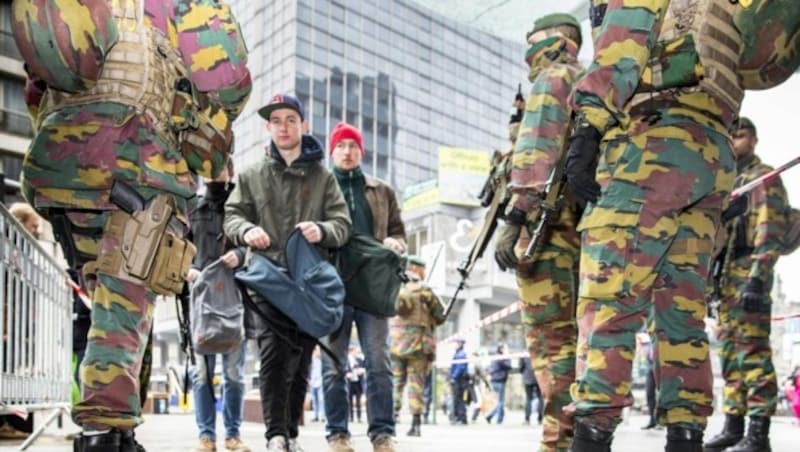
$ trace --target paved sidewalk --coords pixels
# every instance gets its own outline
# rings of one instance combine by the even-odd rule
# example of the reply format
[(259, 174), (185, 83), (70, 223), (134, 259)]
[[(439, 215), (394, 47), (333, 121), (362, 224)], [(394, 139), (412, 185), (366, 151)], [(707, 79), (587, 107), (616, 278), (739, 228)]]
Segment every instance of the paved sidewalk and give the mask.
[[(542, 431), (538, 426), (521, 426), (522, 412), (513, 412), (508, 413), (505, 425), (489, 425), (481, 419), (478, 423), (468, 426), (424, 425), (422, 438), (409, 438), (404, 435), (409, 427), (407, 419), (398, 425), (398, 450), (402, 452), (436, 452), (449, 451), (466, 452), (491, 451), (496, 452), (535, 451)], [(137, 431), (137, 436), (149, 452), (189, 452), (196, 443), (196, 430), (193, 415), (183, 414), (147, 415), (145, 423)], [(622, 452), (663, 451), (665, 430), (643, 431), (639, 428), (647, 422), (645, 416), (633, 415), (616, 433), (612, 450)], [(772, 448), (774, 452), (793, 452), (799, 450), (800, 429), (791, 418), (774, 418), (773, 423)], [(52, 427), (28, 451), (35, 452), (71, 451), (71, 443), (63, 439), (64, 433), (78, 429), (71, 425), (62, 431)], [(311, 423), (301, 428), (300, 445), (308, 452), (326, 452), (324, 429), (322, 423)], [(242, 428), (243, 440), (255, 451), (264, 450), (263, 427), (259, 424), (245, 423)], [(355, 423), (352, 427), (356, 452), (370, 452), (371, 448), (366, 433), (366, 424)], [(720, 415), (711, 419), (707, 435), (716, 434), (725, 419)], [(0, 451), (15, 451), (21, 441), (13, 442), (0, 442)], [(224, 432), (221, 417), (218, 417), (218, 432)], [(218, 439), (218, 448), (222, 452), (222, 439)]]

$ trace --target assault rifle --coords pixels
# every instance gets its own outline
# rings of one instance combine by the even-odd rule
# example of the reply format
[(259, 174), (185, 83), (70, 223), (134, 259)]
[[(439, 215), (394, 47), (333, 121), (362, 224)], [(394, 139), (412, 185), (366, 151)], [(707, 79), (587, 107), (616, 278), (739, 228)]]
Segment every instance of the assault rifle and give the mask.
[(505, 153), (495, 150), (492, 160), (492, 169), (478, 196), (482, 207), (490, 207), (485, 215), (483, 227), (472, 246), (468, 256), (459, 266), (457, 270), (462, 277), (453, 296), (449, 302), (444, 312), (444, 318), (448, 316), (460, 291), (464, 289), (467, 280), (477, 260), (481, 258), (496, 229), (498, 220), (502, 218), (510, 197), (510, 193), (507, 189), (510, 176), (512, 149)]
[(545, 188), (539, 208), (538, 218), (533, 227), (529, 229), (531, 238), (522, 259), (530, 259), (538, 247), (546, 228), (558, 215), (563, 204), (563, 192), (565, 181), (565, 168), (569, 145), (569, 141), (568, 137), (571, 135), (574, 123), (574, 115), (570, 115), (570, 118), (567, 124), (566, 131), (558, 157), (546, 183)]

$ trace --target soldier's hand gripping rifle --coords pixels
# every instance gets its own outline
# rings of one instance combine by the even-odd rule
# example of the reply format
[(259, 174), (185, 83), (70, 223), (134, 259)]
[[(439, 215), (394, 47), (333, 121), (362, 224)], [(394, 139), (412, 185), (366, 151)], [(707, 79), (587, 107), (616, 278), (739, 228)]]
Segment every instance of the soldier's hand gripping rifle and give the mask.
[(459, 266), (457, 270), (462, 277), (443, 314), (445, 318), (449, 315), (460, 291), (464, 289), (467, 280), (477, 260), (481, 258), (496, 229), (498, 220), (502, 218), (511, 195), (506, 188), (509, 180), (512, 150), (505, 153), (498, 151), (494, 152), (491, 171), (478, 197), (482, 207), (489, 207), (486, 213), (483, 226), (478, 236), (472, 246), (468, 256)]
[(531, 258), (537, 249), (540, 243), (546, 227), (557, 217), (563, 204), (563, 191), (566, 180), (565, 175), (565, 168), (569, 145), (569, 136), (571, 135), (574, 123), (574, 115), (570, 115), (570, 118), (567, 124), (566, 131), (558, 157), (552, 169), (544, 190), (539, 208), (538, 218), (534, 226), (529, 223), (530, 241), (522, 257), (523, 260)]

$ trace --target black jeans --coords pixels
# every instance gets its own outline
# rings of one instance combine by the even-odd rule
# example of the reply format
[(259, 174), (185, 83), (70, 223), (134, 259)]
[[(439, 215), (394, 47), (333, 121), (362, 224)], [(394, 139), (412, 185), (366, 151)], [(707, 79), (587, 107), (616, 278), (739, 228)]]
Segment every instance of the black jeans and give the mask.
[(257, 342), (259, 347), (260, 369), (259, 373), (262, 410), (266, 432), (264, 436), (268, 439), (280, 435), (290, 439), (298, 436), (298, 424), (303, 412), (303, 406), (308, 384), (309, 367), (313, 350), (316, 344), (314, 339), (300, 333), (294, 326), (293, 322), (266, 302), (256, 302), (261, 311), (275, 321), (268, 325), (260, 316), (256, 315)]
[(467, 418), (465, 400), (465, 395), (468, 390), (469, 380), (468, 376), (465, 375), (461, 377), (451, 381), (452, 388), (453, 410), (453, 418), (456, 423), (467, 423)]
[(646, 396), (648, 408), (648, 413), (651, 420), (655, 419), (654, 417), (656, 405), (656, 387), (654, 375), (654, 370), (651, 364), (648, 369), (646, 377)]
[(538, 384), (524, 384), (526, 400), (524, 408), (525, 420), (529, 422), (532, 411), (532, 403), (534, 398), (538, 399), (537, 412), (537, 421), (540, 425), (542, 423), (543, 415), (544, 403), (540, 389)]
[(354, 421), (354, 414), (356, 415), (356, 419), (360, 422), (362, 418), (361, 411), (361, 398), (363, 394), (363, 387), (360, 379), (356, 381), (349, 381), (348, 384), (349, 388), (350, 408), (350, 421)]

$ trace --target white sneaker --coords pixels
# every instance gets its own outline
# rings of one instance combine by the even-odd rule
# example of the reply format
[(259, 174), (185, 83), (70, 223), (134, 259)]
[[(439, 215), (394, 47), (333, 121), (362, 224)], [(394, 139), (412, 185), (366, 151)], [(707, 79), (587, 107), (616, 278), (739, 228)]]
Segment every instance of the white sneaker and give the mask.
[(349, 435), (343, 434), (338, 434), (331, 437), (328, 441), (328, 452), (355, 452), (350, 439)]
[(270, 438), (267, 444), (267, 452), (288, 452), (287, 444), (285, 436), (278, 435)]
[(297, 438), (290, 438), (288, 441), (288, 451), (291, 452), (305, 452), (303, 448), (299, 445), (298, 440)]

